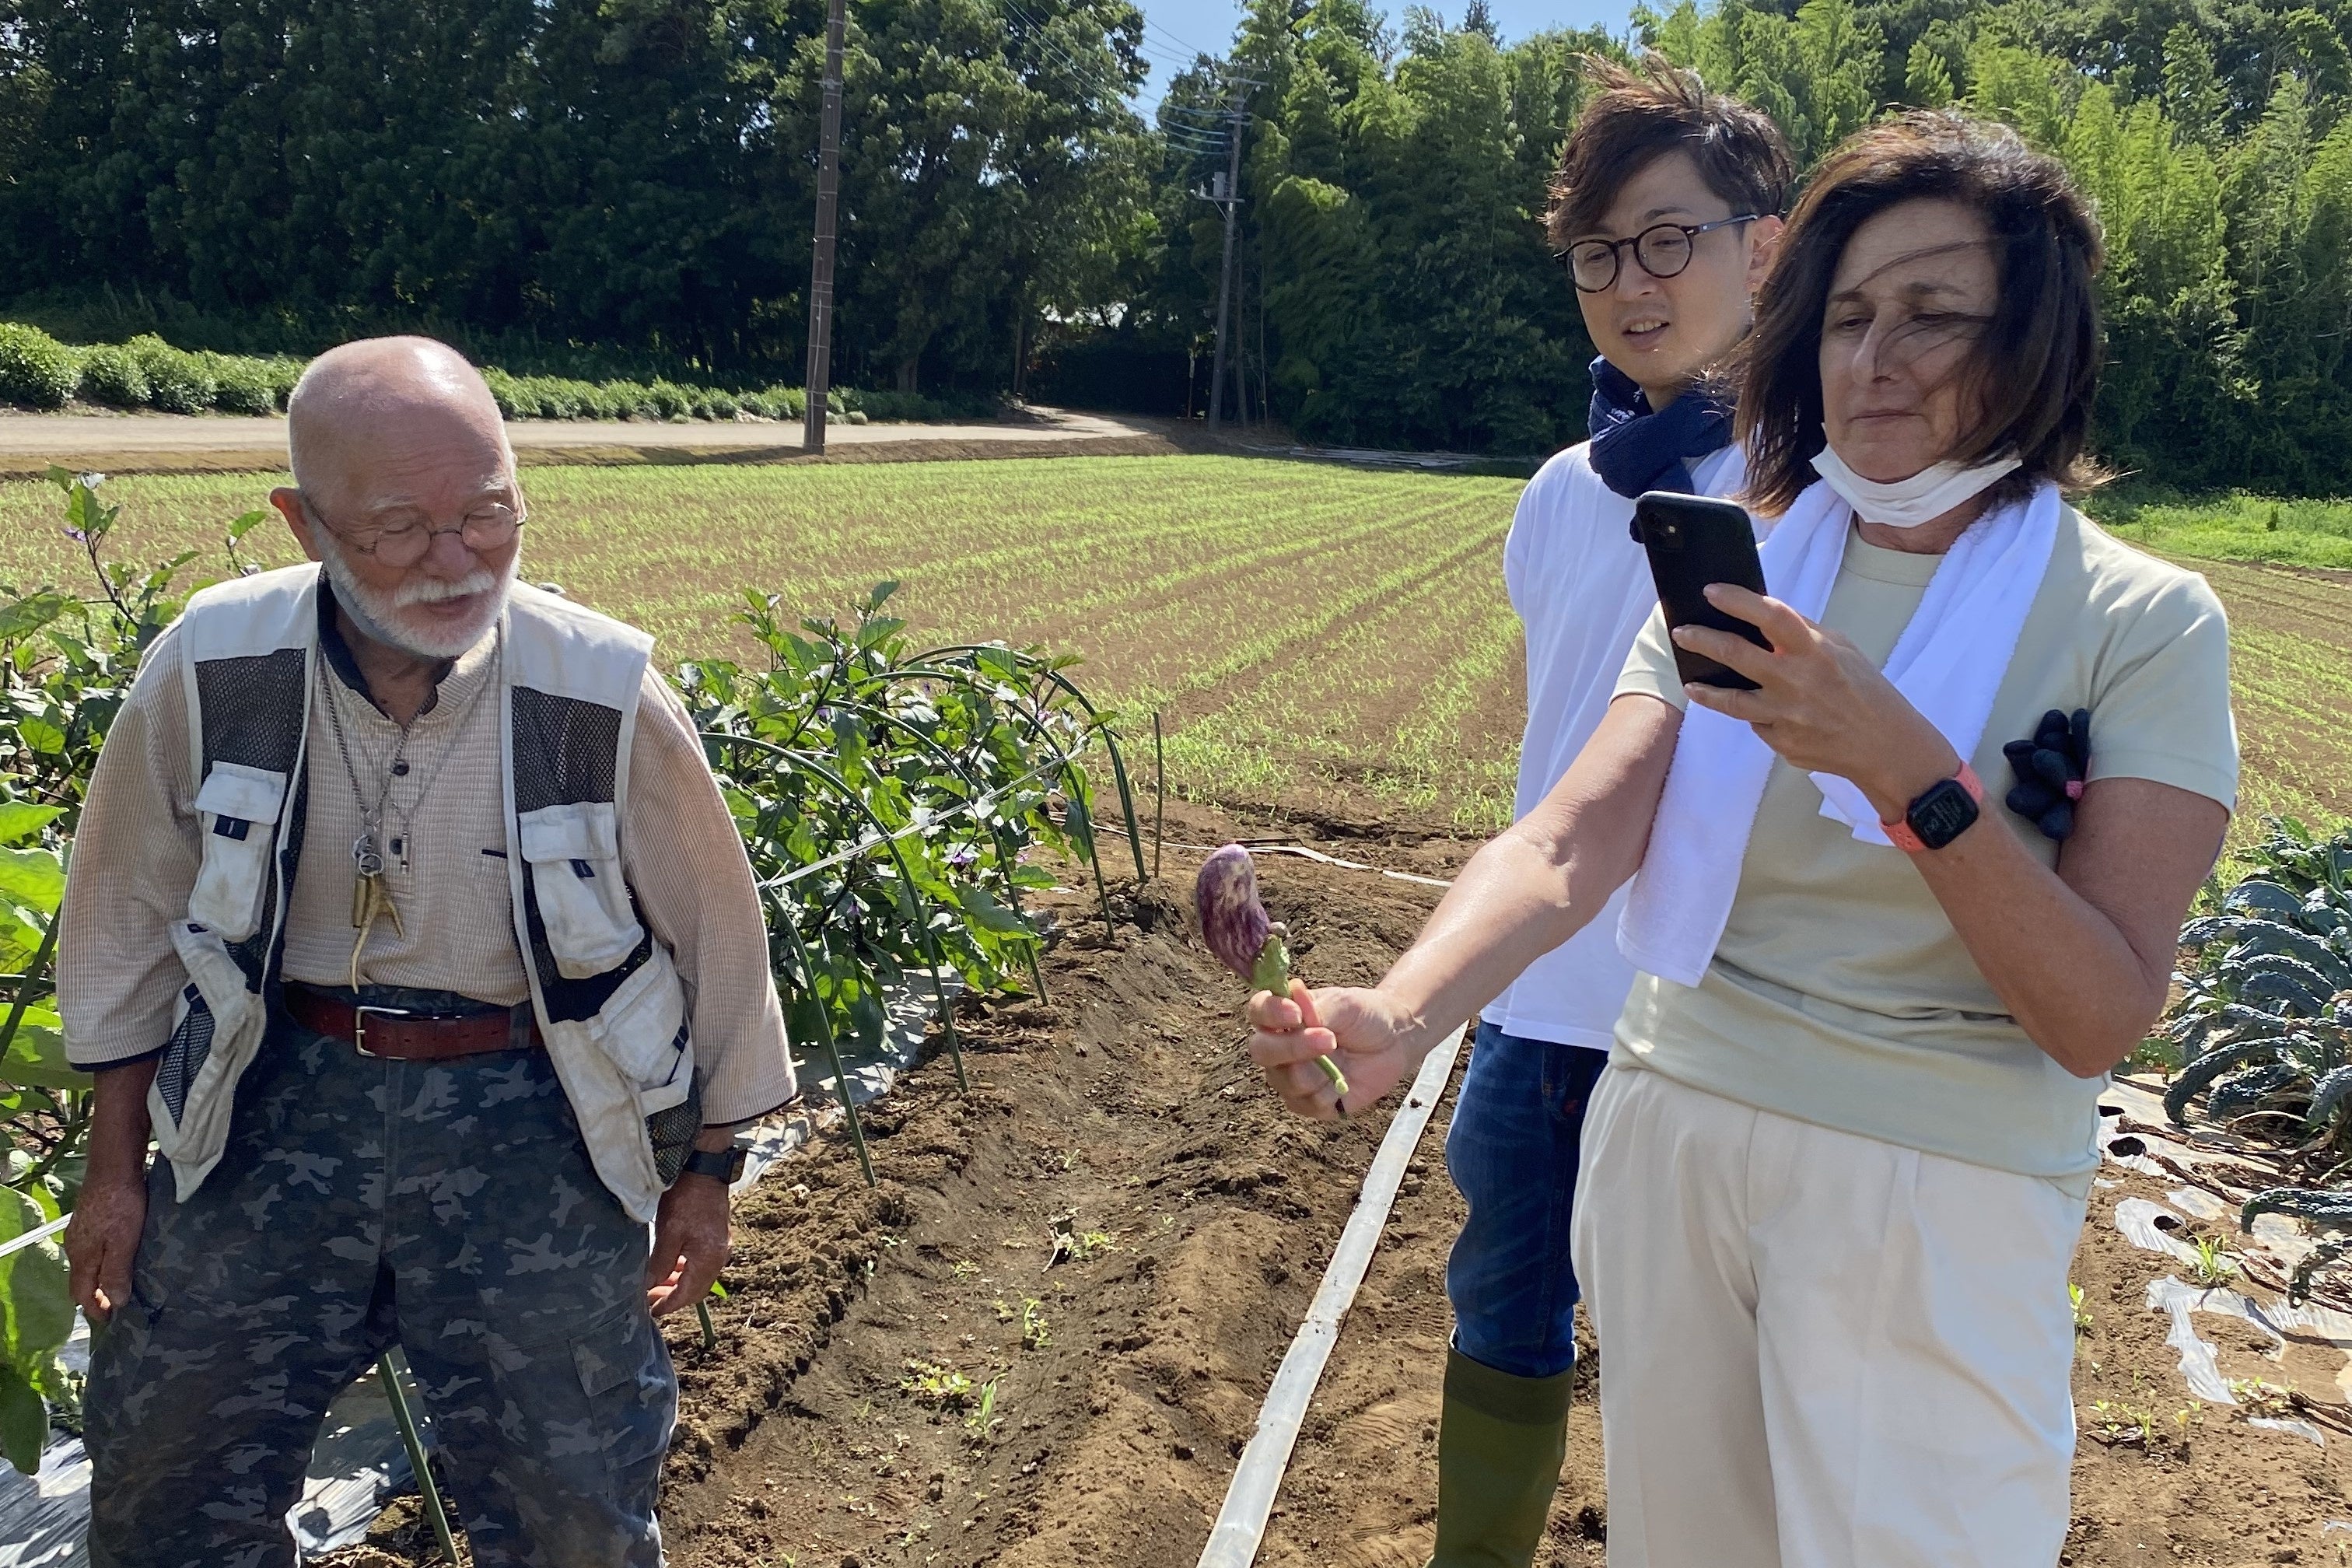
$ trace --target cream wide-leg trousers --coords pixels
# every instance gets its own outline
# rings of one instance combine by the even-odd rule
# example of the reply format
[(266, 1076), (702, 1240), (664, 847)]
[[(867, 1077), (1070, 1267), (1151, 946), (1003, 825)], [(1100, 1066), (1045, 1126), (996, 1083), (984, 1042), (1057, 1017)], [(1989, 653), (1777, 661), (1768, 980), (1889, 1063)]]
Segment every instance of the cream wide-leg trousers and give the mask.
[(1571, 1253), (1600, 1342), (1610, 1568), (2052, 1568), (2067, 1531), (2074, 1426), (2070, 1378), (2074, 1338), (2067, 1280), (2086, 1205), (2052, 1181), (2008, 1173), (1759, 1110), (1642, 1069), (1611, 1066), (1588, 1109)]

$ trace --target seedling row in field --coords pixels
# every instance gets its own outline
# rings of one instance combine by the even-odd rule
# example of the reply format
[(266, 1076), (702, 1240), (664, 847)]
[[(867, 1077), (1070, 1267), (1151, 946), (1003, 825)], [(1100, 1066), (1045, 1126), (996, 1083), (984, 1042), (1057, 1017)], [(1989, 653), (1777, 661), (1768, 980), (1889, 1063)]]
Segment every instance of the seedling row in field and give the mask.
[[(905, 584), (895, 606), (937, 640), (998, 636), (1083, 655), (1089, 691), (1121, 705), (1129, 734), (1148, 737), (1151, 710), (1161, 712), (1172, 784), (1222, 800), (1377, 806), (1476, 830), (1507, 821), (1523, 707), (1518, 632), (1502, 589), (1499, 557), (1519, 481), (1217, 457), (1030, 459), (835, 466), (533, 468), (525, 572), (658, 634), (665, 659), (751, 650), (733, 618), (746, 586), (773, 590), (797, 613), (834, 612), (886, 577)], [(2327, 823), (2352, 813), (2352, 581), (2334, 574), (2198, 561), (2231, 607), (2247, 779), (2243, 817), (2280, 809)], [(125, 510), (115, 547), (132, 560), (193, 548), (215, 560), (226, 520), (260, 504), (277, 475), (125, 476), (109, 486)], [(53, 489), (32, 482), (0, 484), (0, 580), (79, 585), (82, 562), (55, 523)], [(2268, 520), (2267, 502), (2242, 497), (2215, 506), (2208, 530), (2186, 508), (2142, 508), (2124, 531), (2171, 549)], [(2289, 555), (2333, 551), (2340, 506), (2288, 501), (2270, 542)], [(247, 553), (273, 565), (296, 558), (290, 537), (268, 525), (245, 540)]]

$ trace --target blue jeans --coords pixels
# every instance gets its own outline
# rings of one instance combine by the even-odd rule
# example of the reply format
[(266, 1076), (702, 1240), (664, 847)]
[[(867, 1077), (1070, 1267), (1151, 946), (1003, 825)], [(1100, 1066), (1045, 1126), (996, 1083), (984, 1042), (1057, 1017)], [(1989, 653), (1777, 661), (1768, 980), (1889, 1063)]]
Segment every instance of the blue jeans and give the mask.
[(1445, 1145), (1449, 1174), (1468, 1204), (1469, 1216), (1450, 1255), (1445, 1287), (1455, 1319), (1454, 1347), (1471, 1360), (1513, 1376), (1549, 1377), (1568, 1370), (1574, 1363), (1573, 1309), (1580, 1296), (1570, 1260), (1570, 1225), (1585, 1107), (1608, 1060), (1606, 1050), (1512, 1037), (1485, 1021), (1478, 1027)]

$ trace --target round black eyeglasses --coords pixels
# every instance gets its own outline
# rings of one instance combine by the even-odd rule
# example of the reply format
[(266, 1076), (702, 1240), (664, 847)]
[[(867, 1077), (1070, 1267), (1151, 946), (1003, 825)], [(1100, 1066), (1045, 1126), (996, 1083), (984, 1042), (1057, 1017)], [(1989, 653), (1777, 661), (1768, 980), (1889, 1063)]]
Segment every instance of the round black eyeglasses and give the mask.
[(1595, 294), (1612, 287), (1620, 274), (1622, 249), (1631, 247), (1638, 265), (1654, 279), (1669, 279), (1683, 273), (1691, 262), (1696, 237), (1713, 231), (1757, 220), (1761, 215), (1749, 214), (1695, 226), (1661, 223), (1630, 238), (1616, 240), (1588, 239), (1576, 242), (1559, 257), (1568, 268), (1576, 289)]

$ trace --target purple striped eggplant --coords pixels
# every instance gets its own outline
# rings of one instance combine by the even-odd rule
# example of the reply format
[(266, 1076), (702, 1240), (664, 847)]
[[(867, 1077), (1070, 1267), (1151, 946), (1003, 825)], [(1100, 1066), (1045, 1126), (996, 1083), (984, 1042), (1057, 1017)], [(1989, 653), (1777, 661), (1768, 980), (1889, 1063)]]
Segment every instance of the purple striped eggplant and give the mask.
[[(1247, 849), (1237, 844), (1229, 844), (1214, 851), (1202, 865), (1196, 879), (1196, 905), (1206, 943), (1219, 961), (1255, 989), (1288, 997), (1291, 972), (1284, 926), (1268, 919), (1258, 895), (1253, 860)], [(1328, 1057), (1318, 1058), (1318, 1065), (1343, 1099), (1349, 1088), (1340, 1068)]]

